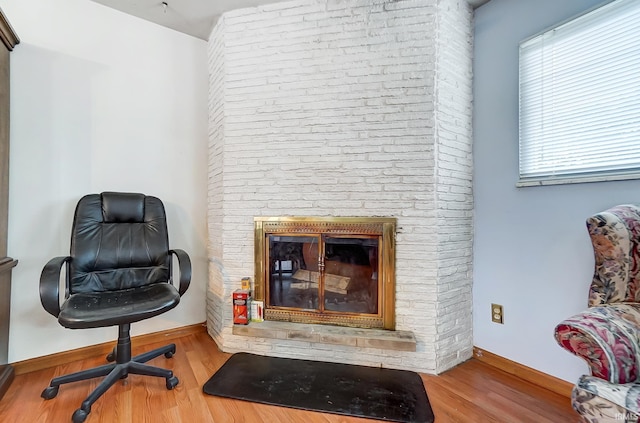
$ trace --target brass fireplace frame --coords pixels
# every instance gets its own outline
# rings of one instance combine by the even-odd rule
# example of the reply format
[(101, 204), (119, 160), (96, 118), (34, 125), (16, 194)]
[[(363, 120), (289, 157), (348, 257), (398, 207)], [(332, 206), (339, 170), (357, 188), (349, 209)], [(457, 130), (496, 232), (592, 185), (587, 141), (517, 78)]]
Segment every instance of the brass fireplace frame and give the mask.
[(284, 235), (316, 234), (339, 235), (364, 235), (381, 237), (380, 248), (380, 271), (378, 275), (379, 297), (378, 315), (351, 313), (338, 315), (326, 314), (303, 310), (279, 310), (275, 308), (265, 308), (265, 319), (306, 323), (315, 323), (366, 328), (378, 328), (395, 330), (395, 250), (396, 218), (384, 217), (314, 217), (288, 216), (286, 217), (254, 217), (254, 239), (255, 283), (253, 295), (255, 300), (265, 301), (266, 285), (269, 259), (267, 256), (267, 235), (275, 234)]

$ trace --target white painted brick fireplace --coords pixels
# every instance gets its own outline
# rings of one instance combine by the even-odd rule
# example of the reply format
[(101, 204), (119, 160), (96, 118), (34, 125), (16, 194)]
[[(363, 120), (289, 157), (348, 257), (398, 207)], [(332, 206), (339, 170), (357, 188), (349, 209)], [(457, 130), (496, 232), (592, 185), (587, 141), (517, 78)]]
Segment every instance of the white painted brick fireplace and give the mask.
[[(229, 12), (220, 18), (209, 39), (210, 98), (209, 103), (209, 283), (207, 297), (208, 331), (224, 352), (246, 351), (276, 356), (363, 364), (438, 373), (472, 357), (472, 216), (473, 210), (471, 138), (472, 10), (465, 0), (296, 0)], [(231, 295), (244, 276), (254, 276), (253, 220), (255, 216), (381, 216), (397, 218), (396, 251), (396, 330), (413, 332), (417, 344), (415, 352), (322, 343), (311, 340), (266, 338), (233, 334)]]

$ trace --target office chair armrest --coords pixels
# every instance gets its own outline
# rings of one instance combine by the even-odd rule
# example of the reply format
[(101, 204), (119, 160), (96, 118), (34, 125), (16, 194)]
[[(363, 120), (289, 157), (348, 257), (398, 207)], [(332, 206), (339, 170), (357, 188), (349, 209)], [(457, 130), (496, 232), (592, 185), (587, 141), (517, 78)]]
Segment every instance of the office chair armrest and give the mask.
[(168, 252), (174, 255), (178, 258), (179, 272), (179, 280), (180, 282), (178, 290), (181, 297), (185, 293), (188, 288), (190, 284), (191, 276), (191, 262), (189, 257), (187, 253), (180, 249), (173, 249)]
[(58, 317), (60, 310), (60, 299), (59, 295), (60, 277), (62, 266), (72, 259), (68, 256), (54, 257), (45, 265), (41, 274), (39, 289), (41, 302), (45, 310), (53, 316)]

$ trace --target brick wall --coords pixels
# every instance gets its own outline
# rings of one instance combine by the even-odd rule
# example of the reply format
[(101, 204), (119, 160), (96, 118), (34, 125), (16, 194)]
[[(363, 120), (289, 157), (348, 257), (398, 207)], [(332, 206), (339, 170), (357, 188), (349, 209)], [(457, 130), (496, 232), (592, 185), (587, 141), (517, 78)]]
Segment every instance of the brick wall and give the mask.
[[(221, 261), (224, 254), (224, 238), (225, 234), (223, 220), (224, 214), (223, 203), (225, 194), (223, 181), (224, 151), (224, 89), (225, 83), (224, 60), (224, 35), (225, 29), (224, 20), (220, 20), (213, 30), (208, 47), (209, 91), (209, 133), (210, 141), (209, 145), (208, 192), (208, 231), (209, 281), (207, 292), (207, 315), (208, 327), (219, 328), (225, 324), (225, 285), (229, 285), (229, 279), (225, 280), (224, 267)], [(223, 341), (218, 332), (211, 332), (215, 339), (220, 345)]]
[(437, 265), (438, 269), (437, 283), (438, 291), (437, 299), (436, 369), (447, 369), (470, 357), (472, 344), (472, 238), (473, 234), (472, 147), (471, 109), (472, 99), (472, 70), (470, 64), (472, 53), (472, 31), (467, 10), (458, 6), (455, 2), (438, 1), (435, 72), (435, 84), (436, 100), (434, 110), (436, 123), (435, 132), (436, 170), (436, 204), (438, 235)]
[[(209, 257), (208, 324), (211, 335), (224, 351), (249, 351), (280, 356), (320, 359), (409, 369), (433, 373), (443, 371), (471, 356), (471, 262), (473, 197), (471, 187), (471, 11), (465, 0), (297, 0), (224, 13), (214, 29), (209, 42), (210, 90)], [(396, 329), (413, 331), (419, 344), (415, 353), (325, 345), (289, 340), (277, 341), (232, 335), (230, 296), (243, 276), (253, 276), (253, 217), (274, 215), (394, 216), (398, 219), (396, 262)]]

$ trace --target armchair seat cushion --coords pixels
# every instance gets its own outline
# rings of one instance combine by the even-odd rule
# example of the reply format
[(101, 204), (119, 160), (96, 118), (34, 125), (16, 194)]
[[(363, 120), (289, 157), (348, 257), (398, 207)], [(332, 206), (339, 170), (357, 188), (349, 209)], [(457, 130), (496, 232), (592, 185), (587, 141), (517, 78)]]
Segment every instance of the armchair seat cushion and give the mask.
[(80, 293), (72, 294), (61, 306), (58, 321), (62, 326), (73, 329), (94, 328), (131, 323), (149, 318), (158, 315), (175, 307), (180, 302), (180, 296), (173, 284), (161, 282), (141, 287), (110, 291)]
[(572, 392), (572, 406), (583, 416), (583, 420), (591, 422), (610, 421), (620, 421), (629, 423), (638, 421), (638, 414), (640, 414), (640, 383), (615, 384), (593, 376), (583, 375), (576, 384)]

